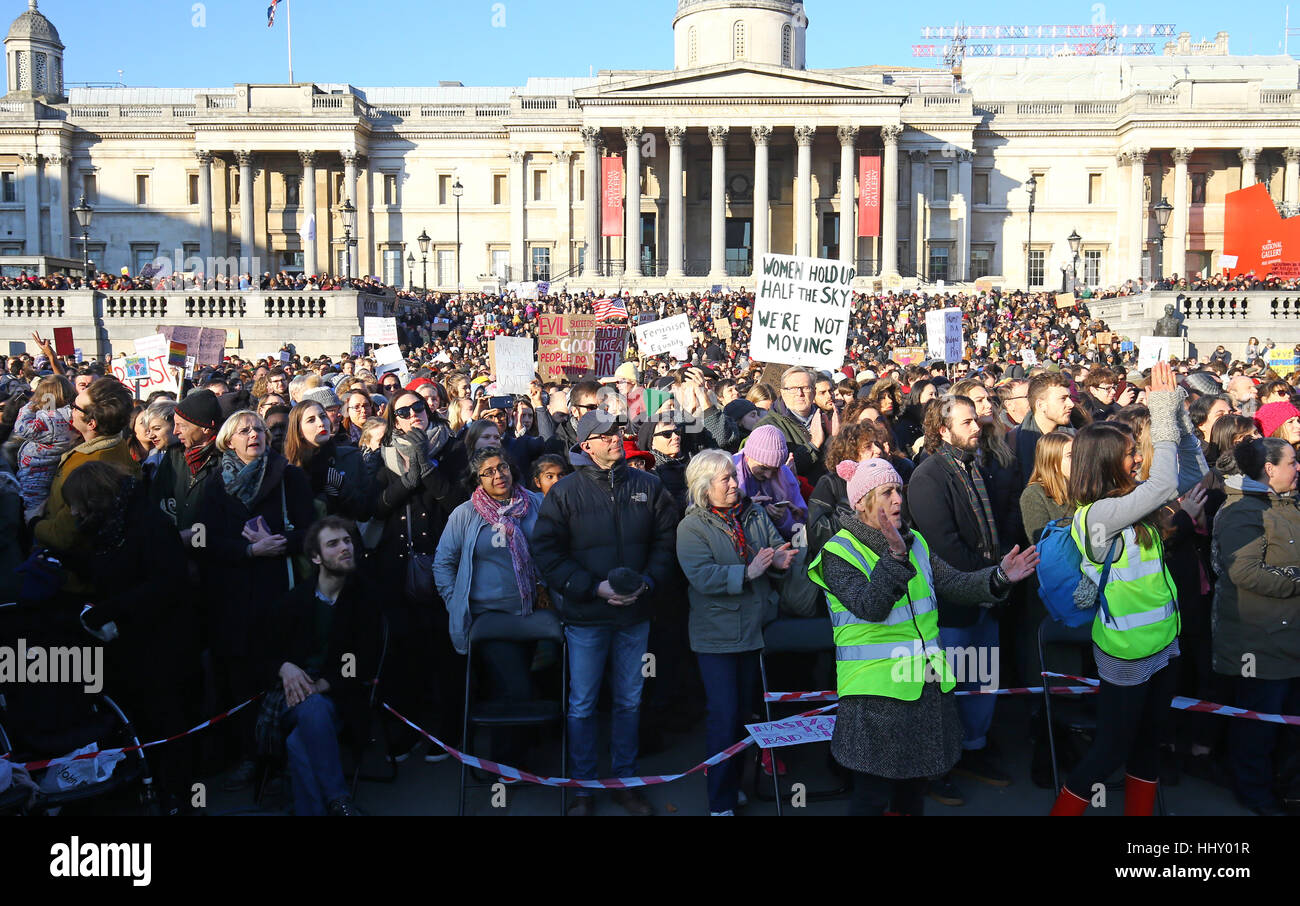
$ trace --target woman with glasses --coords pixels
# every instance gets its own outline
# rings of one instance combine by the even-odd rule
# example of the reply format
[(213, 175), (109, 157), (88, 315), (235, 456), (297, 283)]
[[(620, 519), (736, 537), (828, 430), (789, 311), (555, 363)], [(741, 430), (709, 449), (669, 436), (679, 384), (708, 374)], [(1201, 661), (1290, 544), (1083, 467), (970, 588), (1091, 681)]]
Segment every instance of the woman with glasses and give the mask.
[(347, 438), (354, 444), (359, 444), (362, 428), (368, 418), (374, 414), (374, 405), (368, 394), (359, 389), (348, 393), (344, 398), (343, 429), (346, 433)]
[[(267, 425), (255, 412), (243, 410), (230, 415), (217, 434), (216, 449), (220, 455), (219, 480), (207, 481), (199, 505), (198, 522), (206, 528), (206, 546), (200, 549), (204, 584), (214, 592), (209, 596), (207, 635), (215, 661), (219, 700), (237, 703), (261, 691), (266, 633), (265, 618), (271, 605), (297, 583), (292, 557), (302, 553), (305, 534), (315, 516), (308, 476), (270, 447)], [(225, 788), (236, 791), (251, 783), (254, 766), (251, 708), (240, 722), (239, 765)]]
[(638, 430), (638, 447), (651, 453), (655, 458), (654, 471), (679, 506), (679, 512), (684, 512), (687, 504), (687, 484), (685, 476), (689, 457), (685, 451), (685, 438), (681, 423), (674, 420), (672, 412), (665, 412), (653, 419), (642, 423)]
[[(528, 617), (537, 605), (540, 578), (533, 563), (530, 542), (542, 501), (542, 495), (525, 489), (501, 446), (482, 446), (471, 455), (467, 481), (473, 489), (469, 500), (454, 509), (437, 545), (434, 572), (439, 591), (448, 608), (450, 640), (458, 653), (465, 654), (472, 620), (489, 612)], [(493, 701), (518, 702), (533, 699), (531, 676), (534, 644), (508, 641), (485, 641), (474, 645), (488, 688), (487, 697)], [(520, 767), (524, 740), (518, 731), (506, 731), (493, 737), (492, 759)]]

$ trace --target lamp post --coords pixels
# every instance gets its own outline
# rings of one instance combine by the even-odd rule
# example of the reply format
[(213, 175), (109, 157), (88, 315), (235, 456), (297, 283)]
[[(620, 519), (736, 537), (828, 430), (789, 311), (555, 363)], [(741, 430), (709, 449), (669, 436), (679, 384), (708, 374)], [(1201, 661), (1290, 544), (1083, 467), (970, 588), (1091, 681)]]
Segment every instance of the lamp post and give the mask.
[(406, 260), (408, 275), (408, 291), (413, 292), (413, 271), (415, 260), (412, 253), (409, 252)]
[(1082, 237), (1074, 229), (1067, 239), (1072, 257), (1072, 269), (1074, 288), (1077, 288), (1079, 283), (1078, 272), (1078, 264)]
[(87, 202), (84, 192), (80, 198), (78, 205), (73, 208), (73, 212), (76, 217), (82, 233), (83, 251), (83, 277), (88, 283), (90, 279), (88, 248), (89, 230), (92, 221), (94, 210)]
[(1161, 201), (1153, 206), (1159, 231), (1158, 242), (1159, 264), (1155, 282), (1163, 281), (1164, 273), (1163, 244), (1167, 227), (1174, 207), (1162, 196)]
[(456, 200), (456, 269), (457, 297), (459, 302), (461, 295), (461, 268), (460, 264), (461, 250), (460, 225), (460, 200), (464, 193), (464, 188), (457, 176), (452, 187), (452, 192)]
[(350, 199), (346, 199), (339, 209), (343, 227), (345, 232), (344, 242), (345, 246), (345, 278), (350, 280), (352, 276), (351, 271), (351, 258), (350, 251), (352, 240), (352, 231), (355, 227), (357, 211)]
[(1028, 228), (1026, 262), (1026, 291), (1032, 291), (1032, 275), (1031, 271), (1032, 259), (1032, 215), (1034, 211), (1035, 196), (1037, 185), (1036, 177), (1032, 173), (1026, 184), (1028, 192)]
[(416, 238), (421, 251), (422, 271), (422, 291), (427, 293), (427, 262), (429, 247), (431, 239), (425, 230), (422, 230), (421, 234)]

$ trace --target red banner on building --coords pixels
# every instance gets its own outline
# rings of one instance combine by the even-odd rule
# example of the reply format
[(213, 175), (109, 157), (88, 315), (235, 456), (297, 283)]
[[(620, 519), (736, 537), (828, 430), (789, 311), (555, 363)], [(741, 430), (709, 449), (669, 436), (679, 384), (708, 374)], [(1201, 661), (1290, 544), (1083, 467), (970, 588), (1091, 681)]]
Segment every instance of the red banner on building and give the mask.
[(623, 218), (624, 180), (623, 163), (620, 158), (604, 157), (602, 161), (602, 224), (601, 235), (608, 237), (619, 237), (623, 235)]
[(860, 159), (858, 213), (858, 235), (864, 237), (874, 237), (880, 235), (880, 195), (881, 157), (874, 155), (862, 155)]
[[(1282, 218), (1270, 197), (1265, 183), (1257, 183), (1246, 188), (1226, 194), (1223, 256), (1229, 260), (1217, 262), (1233, 277), (1253, 271), (1260, 278), (1270, 275), (1291, 278), (1300, 272), (1300, 218)], [(1172, 258), (1166, 272), (1181, 272)]]

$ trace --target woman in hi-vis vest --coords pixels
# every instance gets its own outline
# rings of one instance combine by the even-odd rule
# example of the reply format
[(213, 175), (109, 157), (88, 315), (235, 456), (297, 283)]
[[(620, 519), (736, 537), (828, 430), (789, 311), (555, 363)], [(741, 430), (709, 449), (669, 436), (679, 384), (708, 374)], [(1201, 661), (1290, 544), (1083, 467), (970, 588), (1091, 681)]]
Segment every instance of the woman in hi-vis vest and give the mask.
[[(1013, 548), (999, 564), (971, 573), (962, 573), (931, 552), (925, 538), (902, 523), (902, 479), (887, 461), (839, 462), (835, 472), (847, 480), (847, 498), (854, 514), (838, 516), (840, 530), (828, 540), (809, 568), (809, 579), (826, 590), (836, 648), (839, 709), (832, 740), (832, 755), (855, 775), (850, 811), (853, 815), (921, 814), (927, 778), (948, 772), (960, 757), (963, 732), (951, 693), (957, 679), (939, 642), (936, 593), (954, 602), (973, 604), (1005, 600), (1014, 583), (1033, 574), (1039, 559), (1035, 548)], [(996, 664), (991, 651), (959, 653), (963, 680), (997, 684)]]
[(1147, 396), (1153, 452), (1148, 481), (1138, 483), (1137, 445), (1131, 431), (1106, 421), (1085, 426), (1074, 438), (1069, 494), (1077, 506), (1071, 533), (1083, 556), (1084, 578), (1096, 584), (1112, 544), (1115, 550), (1104, 591), (1107, 615), (1099, 608), (1091, 632), (1100, 680), (1096, 735), (1092, 747), (1064, 783), (1050, 814), (1081, 815), (1095, 793), (1104, 793), (1105, 779), (1122, 763), (1126, 768), (1124, 814), (1152, 815), (1159, 778), (1159, 735), (1173, 698), (1176, 676), (1170, 662), (1179, 655), (1179, 621), (1177, 588), (1164, 562), (1164, 547), (1157, 511), (1179, 494), (1188, 491), (1208, 472), (1199, 442), (1168, 362), (1158, 362), (1153, 368)]

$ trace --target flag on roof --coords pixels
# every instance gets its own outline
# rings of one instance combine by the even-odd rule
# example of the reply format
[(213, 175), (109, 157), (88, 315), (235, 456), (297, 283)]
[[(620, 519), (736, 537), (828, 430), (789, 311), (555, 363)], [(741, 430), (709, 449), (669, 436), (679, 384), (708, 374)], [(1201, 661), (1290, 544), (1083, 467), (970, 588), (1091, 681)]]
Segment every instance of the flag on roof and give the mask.
[(274, 24), (276, 10), (279, 0), (271, 0), (270, 6), (269, 6), (267, 11), (268, 21), (268, 27), (272, 27)]

